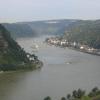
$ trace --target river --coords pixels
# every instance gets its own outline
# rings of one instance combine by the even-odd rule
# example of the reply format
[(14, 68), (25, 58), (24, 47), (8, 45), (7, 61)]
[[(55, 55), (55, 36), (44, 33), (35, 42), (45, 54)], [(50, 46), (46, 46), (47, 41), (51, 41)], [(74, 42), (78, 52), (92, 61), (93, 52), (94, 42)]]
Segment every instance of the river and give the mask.
[[(86, 90), (89, 91), (94, 87), (96, 86), (100, 87), (100, 56), (91, 55), (76, 51), (66, 48), (61, 48), (53, 46), (50, 46), (44, 43), (45, 37), (41, 37), (37, 38), (21, 38), (17, 40), (20, 45), (28, 52), (34, 52), (37, 56), (38, 54), (39, 59), (43, 61), (44, 64), (42, 68), (34, 71), (17, 72), (13, 72), (1, 73), (0, 76), (0, 100), (42, 100), (45, 98), (44, 97), (48, 96), (52, 97), (52, 100), (60, 100), (61, 97), (66, 95), (71, 92), (75, 89), (81, 88)], [(34, 42), (39, 45), (39, 50), (35, 52), (31, 50), (33, 49), (31, 48)]]

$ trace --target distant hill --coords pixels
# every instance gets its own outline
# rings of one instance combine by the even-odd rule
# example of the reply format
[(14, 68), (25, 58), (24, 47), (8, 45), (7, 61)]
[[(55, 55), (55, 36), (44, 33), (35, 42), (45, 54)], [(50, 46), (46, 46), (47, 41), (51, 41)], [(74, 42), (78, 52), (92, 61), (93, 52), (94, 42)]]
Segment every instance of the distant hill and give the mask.
[(73, 20), (67, 19), (69, 20), (65, 19), (61, 19), (63, 20), (51, 20), (39, 21), (27, 22), (19, 23), (22, 24), (27, 24), (39, 35), (62, 35), (64, 32), (67, 26), (72, 23), (77, 21), (78, 20)]
[(13, 38), (26, 37), (32, 37), (44, 35), (61, 35), (63, 34), (65, 30), (68, 25), (74, 22), (76, 22), (76, 20), (47, 20), (45, 21), (40, 21), (26, 22), (12, 23), (14, 24), (6, 24), (8, 23), (3, 24), (11, 34), (11, 35)]
[[(14, 41), (11, 37), (9, 32), (0, 24), (0, 72), (1, 70), (5, 71), (12, 70), (24, 69), (28, 69), (32, 67), (35, 67), (36, 64), (34, 63), (35, 64), (31, 63), (31, 62), (27, 56), (26, 52), (17, 44), (18, 43)], [(34, 54), (33, 56), (36, 58), (36, 57)]]
[(32, 37), (44, 35), (56, 35), (63, 36), (69, 40), (69, 41), (73, 41), (80, 42), (84, 44), (88, 44), (88, 45), (93, 47), (96, 48), (100, 48), (100, 20), (94, 20), (96, 21), (88, 20), (75, 20), (67, 19), (63, 19), (61, 20), (49, 20), (39, 21), (25, 22), (21, 22), (10, 24), (3, 24), (11, 34), (11, 36), (15, 39), (21, 37)]
[(32, 37), (36, 36), (36, 32), (33, 30), (32, 29), (28, 24), (19, 24), (15, 23), (11, 24), (5, 23), (3, 24), (7, 30), (11, 33), (11, 36), (15, 39), (21, 37), (19, 38), (24, 37)]
[(65, 31), (64, 37), (65, 37), (70, 41), (74, 41), (79, 42), (84, 44), (88, 44), (90, 46), (95, 48), (99, 48), (100, 50), (100, 20), (90, 21), (92, 20), (87, 20), (83, 21), (85, 20), (81, 20), (76, 22), (72, 24), (70, 24), (66, 29), (66, 33)]

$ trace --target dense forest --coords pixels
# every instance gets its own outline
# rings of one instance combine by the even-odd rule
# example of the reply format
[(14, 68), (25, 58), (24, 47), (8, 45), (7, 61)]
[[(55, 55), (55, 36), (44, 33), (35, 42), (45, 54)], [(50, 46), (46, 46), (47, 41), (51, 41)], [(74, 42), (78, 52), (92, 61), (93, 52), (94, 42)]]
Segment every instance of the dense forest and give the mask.
[(35, 58), (34, 62), (30, 61), (31, 60), (27, 57), (27, 53), (17, 44), (18, 43), (14, 41), (11, 37), (9, 32), (0, 24), (0, 70), (1, 70), (5, 71), (10, 70), (25, 69), (34, 68), (36, 64), (35, 62), (37, 62), (35, 61), (39, 59), (34, 55), (29, 55), (34, 58)]
[(99, 49), (100, 49), (100, 20), (93, 21), (89, 20), (82, 20), (78, 21), (74, 23), (69, 25), (66, 29), (66, 31), (64, 35), (65, 38), (70, 41), (75, 41), (80, 43), (83, 44), (90, 45), (88, 46), (93, 47)]

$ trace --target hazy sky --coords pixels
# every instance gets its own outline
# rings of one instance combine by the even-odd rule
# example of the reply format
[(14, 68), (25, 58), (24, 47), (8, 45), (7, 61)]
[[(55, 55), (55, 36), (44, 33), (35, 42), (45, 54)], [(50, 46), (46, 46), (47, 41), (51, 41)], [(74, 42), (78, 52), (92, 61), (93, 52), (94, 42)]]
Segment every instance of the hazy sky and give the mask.
[(100, 19), (100, 0), (0, 0), (0, 22), (7, 22), (24, 21), (28, 21), (39, 20), (56, 19), (80, 19)]

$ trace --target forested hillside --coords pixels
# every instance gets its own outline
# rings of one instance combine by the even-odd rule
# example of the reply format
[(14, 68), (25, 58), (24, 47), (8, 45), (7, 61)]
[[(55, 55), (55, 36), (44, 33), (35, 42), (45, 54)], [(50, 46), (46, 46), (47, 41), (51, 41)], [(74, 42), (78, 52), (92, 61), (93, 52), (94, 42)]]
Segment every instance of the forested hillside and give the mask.
[[(18, 43), (14, 41), (11, 37), (9, 32), (0, 24), (0, 70), (6, 71), (8, 70), (12, 70), (25, 69), (29, 69), (33, 67), (34, 68), (36, 64), (35, 63), (36, 59), (35, 59), (33, 64), (32, 60), (31, 62), (27, 56), (26, 52), (17, 44)], [(36, 58), (36, 56), (34, 55), (32, 56)]]
[(86, 44), (90, 46), (91, 47), (97, 48), (100, 49), (100, 20), (92, 21), (88, 20), (84, 21), (85, 20), (82, 20), (78, 21), (74, 23), (69, 25), (66, 29), (66, 31), (64, 37), (68, 39), (69, 41), (73, 41), (80, 42), (82, 44)]
[(39, 21), (27, 22), (23, 22), (23, 24), (27, 24), (39, 35), (62, 35), (64, 32), (67, 26), (72, 23), (78, 21), (76, 20), (67, 19), (63, 19), (61, 20), (51, 20)]

